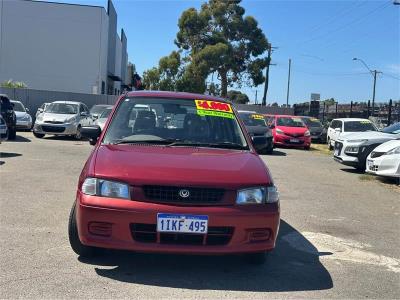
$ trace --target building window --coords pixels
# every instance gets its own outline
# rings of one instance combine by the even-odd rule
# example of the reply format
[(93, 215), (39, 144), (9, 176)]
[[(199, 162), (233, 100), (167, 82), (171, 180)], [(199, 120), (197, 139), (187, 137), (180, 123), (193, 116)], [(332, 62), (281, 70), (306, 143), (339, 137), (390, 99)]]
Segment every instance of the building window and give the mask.
[(106, 82), (102, 81), (101, 89), (101, 93), (104, 94), (105, 94), (105, 83)]
[(115, 87), (114, 91), (114, 95), (117, 95), (117, 89)]

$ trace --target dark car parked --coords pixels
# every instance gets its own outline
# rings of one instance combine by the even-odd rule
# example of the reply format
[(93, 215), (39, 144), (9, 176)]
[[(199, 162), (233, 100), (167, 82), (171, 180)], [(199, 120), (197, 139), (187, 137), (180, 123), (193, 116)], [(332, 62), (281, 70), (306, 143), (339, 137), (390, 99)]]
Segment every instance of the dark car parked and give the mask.
[(8, 130), (8, 139), (13, 141), (16, 137), (16, 115), (14, 111), (13, 105), (7, 95), (3, 94), (0, 94), (0, 105), (1, 115), (3, 118), (7, 126)]
[(243, 111), (239, 111), (239, 117), (243, 122), (248, 132), (252, 139), (263, 139), (264, 141), (263, 143), (259, 143), (259, 146), (255, 148), (259, 152), (263, 154), (271, 154), (273, 151), (273, 137), (271, 129), (267, 125), (263, 115), (253, 112)]
[(309, 130), (311, 135), (311, 139), (313, 143), (314, 142), (325, 143), (326, 141), (327, 130), (317, 118), (307, 116), (303, 116), (302, 118), (301, 116), (302, 121), (305, 123)]

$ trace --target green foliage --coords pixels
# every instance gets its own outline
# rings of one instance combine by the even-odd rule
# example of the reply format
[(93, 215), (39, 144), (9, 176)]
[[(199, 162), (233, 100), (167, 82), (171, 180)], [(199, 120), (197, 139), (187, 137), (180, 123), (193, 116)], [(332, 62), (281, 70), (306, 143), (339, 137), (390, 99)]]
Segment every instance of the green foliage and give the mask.
[(219, 76), (221, 83), (221, 95), (226, 96), (228, 87), (235, 83), (240, 86), (244, 83), (255, 86), (261, 84), (265, 79), (261, 71), (266, 67), (267, 63), (266, 58), (259, 58), (268, 48), (268, 41), (254, 18), (250, 16), (244, 16), (245, 10), (239, 5), (241, 0), (211, 0), (207, 3), (203, 4), (200, 11), (193, 8), (184, 11), (179, 20), (178, 24), (179, 30), (175, 43), (181, 50), (185, 50), (195, 68), (199, 68), (198, 72), (202, 75), (207, 75), (216, 72)]
[(13, 81), (12, 79), (8, 79), (10, 80), (5, 81), (0, 84), (1, 87), (8, 88), (27, 88), (27, 85), (23, 82)]
[(335, 103), (335, 99), (333, 98), (329, 98), (331, 99), (327, 99), (323, 101), (325, 104), (326, 105), (334, 105)]
[(241, 104), (245, 104), (249, 102), (249, 99), (247, 95), (239, 91), (233, 90), (231, 90), (227, 92), (227, 97), (231, 102)]
[(210, 93), (220, 92), (224, 98), (227, 94), (227, 88), (236, 84), (239, 88), (244, 84), (252, 86), (257, 86), (265, 81), (262, 71), (267, 66), (267, 60), (263, 55), (268, 48), (268, 41), (254, 18), (250, 16), (244, 16), (245, 12), (244, 8), (240, 6), (240, 0), (212, 0), (202, 5), (199, 11), (194, 8), (190, 8), (183, 12), (178, 22), (179, 29), (175, 42), (180, 51), (173, 51), (170, 55), (161, 58), (158, 67), (146, 71), (143, 76), (146, 87), (153, 89), (184, 91), (203, 93), (206, 91), (206, 80), (209, 75), (216, 73), (221, 83), (217, 86), (208, 87)]

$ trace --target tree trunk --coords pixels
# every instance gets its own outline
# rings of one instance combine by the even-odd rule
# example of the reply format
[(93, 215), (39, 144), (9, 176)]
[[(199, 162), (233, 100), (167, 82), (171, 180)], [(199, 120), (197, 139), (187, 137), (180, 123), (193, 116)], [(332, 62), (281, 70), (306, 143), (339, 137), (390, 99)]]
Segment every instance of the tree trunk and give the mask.
[(221, 80), (221, 97), (226, 98), (227, 94), (228, 81), (227, 78), (227, 72), (223, 70), (220, 70), (219, 73)]

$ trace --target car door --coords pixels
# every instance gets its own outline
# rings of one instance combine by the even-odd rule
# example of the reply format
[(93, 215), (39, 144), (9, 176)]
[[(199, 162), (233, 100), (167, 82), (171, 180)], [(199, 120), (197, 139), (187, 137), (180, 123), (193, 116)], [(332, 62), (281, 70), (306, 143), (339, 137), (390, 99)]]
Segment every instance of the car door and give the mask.
[(86, 126), (90, 125), (89, 118), (89, 111), (85, 104), (80, 104), (80, 111), (79, 115), (80, 121), (81, 126)]
[(335, 127), (337, 122), (336, 120), (332, 120), (328, 128), (327, 133), (327, 141), (330, 142), (328, 141), (332, 140), (333, 136), (334, 128)]
[[(333, 128), (331, 140), (333, 142), (335, 141), (339, 138), (340, 134), (341, 133), (343, 129), (342, 130), (343, 125), (343, 121), (338, 120), (335, 122), (335, 126)], [(339, 129), (340, 131), (337, 130)]]

